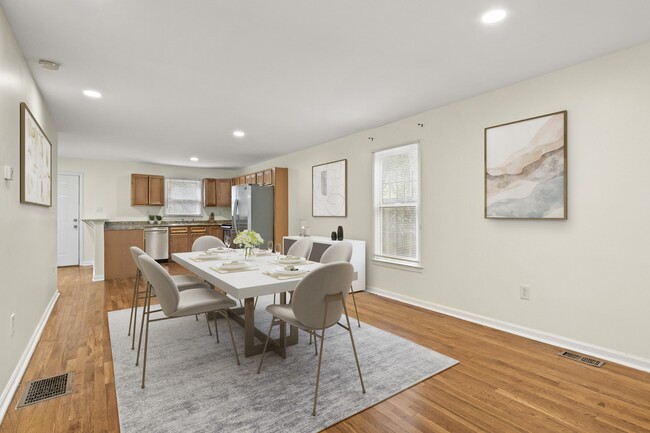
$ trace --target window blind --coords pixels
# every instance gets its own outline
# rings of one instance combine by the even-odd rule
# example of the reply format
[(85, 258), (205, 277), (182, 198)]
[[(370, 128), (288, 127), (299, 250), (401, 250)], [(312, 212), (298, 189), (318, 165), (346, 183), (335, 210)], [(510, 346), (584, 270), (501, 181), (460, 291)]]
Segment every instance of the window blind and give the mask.
[(199, 216), (203, 213), (201, 211), (202, 201), (202, 185), (200, 180), (182, 179), (166, 179), (166, 191), (165, 214), (172, 216)]
[(419, 156), (418, 144), (414, 143), (385, 150), (374, 152), (374, 196), (375, 218), (375, 257), (397, 262), (404, 262), (415, 264), (419, 264), (419, 211), (420, 189)]

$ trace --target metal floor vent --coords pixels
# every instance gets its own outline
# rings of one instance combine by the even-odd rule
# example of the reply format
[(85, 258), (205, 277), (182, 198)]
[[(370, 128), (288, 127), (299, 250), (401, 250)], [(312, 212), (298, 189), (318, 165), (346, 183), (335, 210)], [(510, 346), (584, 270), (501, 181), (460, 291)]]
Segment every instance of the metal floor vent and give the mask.
[(68, 394), (71, 392), (72, 372), (69, 372), (64, 374), (47, 378), (32, 381), (27, 384), (26, 389), (18, 403), (17, 408), (19, 408)]
[(593, 358), (588, 357), (571, 352), (567, 351), (563, 351), (558, 354), (561, 356), (578, 362), (597, 367), (601, 367), (605, 365), (605, 361), (600, 360)]

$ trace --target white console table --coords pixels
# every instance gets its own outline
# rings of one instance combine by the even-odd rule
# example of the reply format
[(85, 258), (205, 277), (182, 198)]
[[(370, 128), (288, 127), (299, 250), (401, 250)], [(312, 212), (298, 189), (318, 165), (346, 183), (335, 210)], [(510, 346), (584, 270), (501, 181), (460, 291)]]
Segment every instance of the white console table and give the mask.
[[(358, 275), (357, 280), (353, 281), (352, 287), (354, 291), (366, 290), (366, 245), (365, 241), (344, 239), (352, 244), (353, 248), (351, 263)], [(318, 263), (324, 251), (330, 246), (338, 242), (326, 237), (314, 236), (310, 236), (313, 241), (313, 247), (309, 259)], [(287, 251), (292, 244), (302, 238), (299, 236), (287, 236), (283, 238), (283, 251)]]

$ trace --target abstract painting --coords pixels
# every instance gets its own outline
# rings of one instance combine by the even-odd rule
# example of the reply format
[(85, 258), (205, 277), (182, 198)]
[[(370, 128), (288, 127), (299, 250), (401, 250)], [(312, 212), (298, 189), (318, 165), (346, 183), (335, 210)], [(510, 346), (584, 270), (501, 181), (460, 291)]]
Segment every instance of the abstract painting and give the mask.
[(567, 185), (566, 170), (567, 128), (567, 110), (537, 117), (485, 128), (485, 218), (528, 219), (567, 219)]
[(321, 216), (329, 216), (346, 217), (347, 205), (346, 195), (347, 187), (346, 179), (347, 160), (346, 159), (313, 166), (312, 169), (312, 214), (314, 217)]
[(52, 203), (52, 145), (25, 103), (20, 103), (20, 135), (21, 157), (21, 203), (35, 204), (50, 207)]

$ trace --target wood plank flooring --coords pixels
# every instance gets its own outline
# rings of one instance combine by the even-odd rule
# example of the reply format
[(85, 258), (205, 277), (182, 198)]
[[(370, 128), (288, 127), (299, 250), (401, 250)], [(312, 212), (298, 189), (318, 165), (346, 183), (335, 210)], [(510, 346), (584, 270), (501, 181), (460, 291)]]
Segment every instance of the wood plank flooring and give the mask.
[[(459, 360), (460, 364), (326, 430), (331, 433), (376, 432), (650, 432), (650, 375), (608, 362), (601, 370), (557, 357), (558, 348), (365, 293), (358, 293), (357, 298), (361, 320)], [(0, 428), (0, 433), (119, 432), (119, 426), (107, 316), (108, 311), (129, 308), (133, 279), (91, 283), (91, 269), (73, 267), (59, 269), (59, 289), (61, 294), (11, 406)], [(75, 372), (72, 395), (15, 410), (24, 383), (34, 379), (62, 373), (70, 370)], [(171, 263), (171, 273), (182, 273), (183, 269)]]

